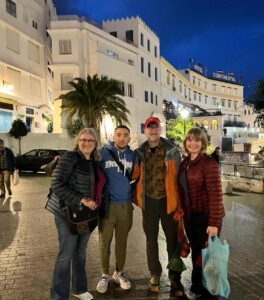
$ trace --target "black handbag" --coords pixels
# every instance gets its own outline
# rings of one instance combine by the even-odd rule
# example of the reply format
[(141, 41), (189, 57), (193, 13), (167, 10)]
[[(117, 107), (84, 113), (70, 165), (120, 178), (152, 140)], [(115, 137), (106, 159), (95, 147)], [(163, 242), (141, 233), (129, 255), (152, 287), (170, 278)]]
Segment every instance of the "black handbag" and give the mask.
[(92, 231), (96, 228), (97, 224), (98, 210), (91, 210), (91, 209), (87, 207), (82, 205), (81, 207), (69, 206), (65, 206), (61, 209), (68, 222), (70, 231), (73, 234), (80, 234), (80, 235), (88, 233), (92, 233)]

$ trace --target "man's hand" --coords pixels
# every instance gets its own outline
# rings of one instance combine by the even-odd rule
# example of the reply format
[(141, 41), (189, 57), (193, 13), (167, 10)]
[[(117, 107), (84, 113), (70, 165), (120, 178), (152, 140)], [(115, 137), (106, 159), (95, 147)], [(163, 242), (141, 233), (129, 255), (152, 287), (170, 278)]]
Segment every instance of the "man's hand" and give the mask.
[(214, 236), (216, 236), (218, 233), (218, 228), (213, 226), (208, 226), (207, 229), (207, 231), (206, 231), (209, 236), (209, 237)]

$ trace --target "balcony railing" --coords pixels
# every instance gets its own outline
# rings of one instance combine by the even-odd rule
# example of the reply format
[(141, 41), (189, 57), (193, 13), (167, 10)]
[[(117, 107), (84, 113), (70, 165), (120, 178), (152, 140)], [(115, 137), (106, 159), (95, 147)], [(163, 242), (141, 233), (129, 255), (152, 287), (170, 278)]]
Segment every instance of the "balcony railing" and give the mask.
[(264, 178), (264, 164), (260, 165), (240, 164), (235, 164), (222, 162), (220, 163), (221, 167), (221, 173), (224, 175), (234, 176), (237, 177), (253, 179), (259, 180), (263, 180)]
[(234, 121), (230, 121), (226, 120), (228, 121), (224, 121), (224, 126), (227, 127), (241, 127), (241, 128), (246, 126), (245, 123), (245, 122)]

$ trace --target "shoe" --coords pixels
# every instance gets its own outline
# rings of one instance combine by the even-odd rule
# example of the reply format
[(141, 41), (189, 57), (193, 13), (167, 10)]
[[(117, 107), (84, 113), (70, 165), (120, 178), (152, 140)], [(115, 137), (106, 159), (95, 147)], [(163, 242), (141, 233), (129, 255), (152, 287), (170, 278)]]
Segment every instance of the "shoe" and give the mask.
[(94, 299), (92, 294), (88, 292), (84, 292), (86, 293), (78, 294), (72, 294), (73, 296), (78, 298), (82, 300), (90, 300)]
[(0, 197), (1, 198), (5, 198), (5, 194), (1, 194)]
[(122, 289), (127, 290), (131, 289), (131, 283), (130, 281), (127, 277), (124, 272), (119, 272), (115, 271), (112, 277), (112, 278), (116, 283), (120, 284), (120, 286)]
[(198, 295), (191, 291), (192, 290), (187, 290), (186, 292), (185, 290), (186, 297), (191, 300), (195, 300), (201, 297), (200, 293), (199, 295)]
[(171, 291), (170, 291), (172, 296), (180, 297), (184, 297), (185, 295), (184, 288), (181, 282), (179, 281), (172, 281), (171, 284)]
[(103, 274), (97, 285), (97, 291), (102, 294), (107, 292), (108, 288), (109, 280), (110, 280), (108, 275), (107, 274)]
[(151, 292), (159, 292), (160, 276), (156, 275), (152, 275), (149, 281), (149, 288)]

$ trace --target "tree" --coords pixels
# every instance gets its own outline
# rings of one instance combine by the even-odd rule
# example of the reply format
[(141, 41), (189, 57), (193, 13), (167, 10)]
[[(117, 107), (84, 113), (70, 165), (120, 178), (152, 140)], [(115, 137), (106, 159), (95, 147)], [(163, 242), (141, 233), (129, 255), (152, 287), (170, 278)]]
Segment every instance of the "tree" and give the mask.
[(183, 120), (183, 119), (179, 117), (175, 119), (170, 119), (167, 123), (167, 130), (166, 132), (168, 137), (173, 139), (177, 141), (178, 143), (182, 143), (184, 139), (184, 121), (185, 123), (186, 132), (193, 127), (194, 127), (192, 122), (191, 119)]
[(22, 137), (27, 135), (28, 134), (28, 130), (25, 123), (20, 119), (18, 119), (13, 121), (12, 126), (9, 132), (10, 136), (16, 138), (14, 139), (18, 139), (19, 143), (19, 155), (21, 155), (21, 141)]
[(60, 95), (58, 99), (62, 99), (63, 101), (62, 108), (64, 113), (66, 113), (69, 130), (75, 119), (80, 120), (83, 124), (85, 126), (94, 128), (100, 135), (100, 124), (102, 123), (103, 117), (108, 114), (114, 118), (118, 124), (125, 123), (129, 123), (127, 116), (130, 112), (126, 107), (125, 101), (121, 98), (122, 92), (117, 81), (105, 77), (99, 78), (96, 74), (92, 77), (88, 75), (86, 80), (82, 78), (76, 78), (68, 84), (74, 89), (65, 94)]
[(264, 127), (264, 79), (263, 81), (262, 79), (257, 81), (254, 91), (254, 93), (249, 97), (248, 102), (249, 103), (253, 104), (254, 108), (253, 111), (257, 114), (256, 121), (257, 122), (259, 126)]

